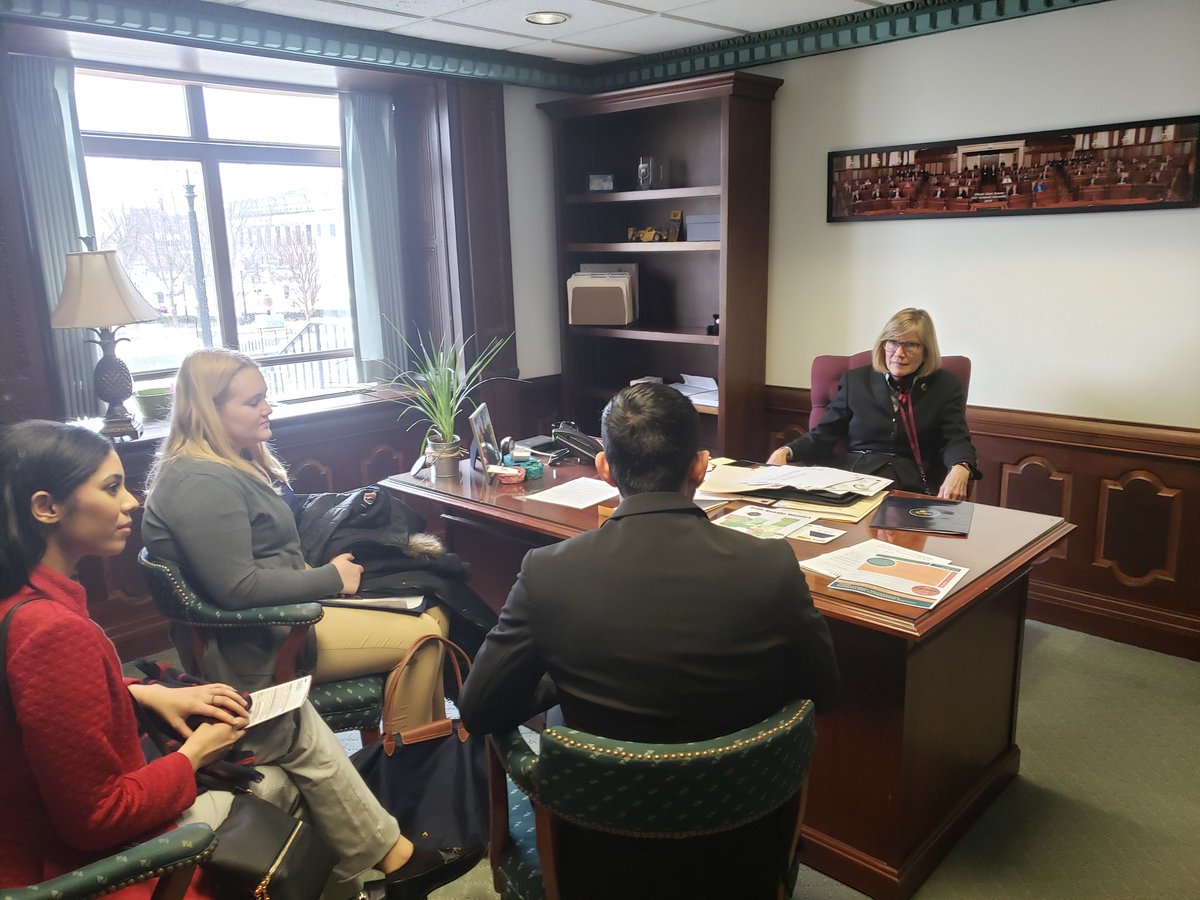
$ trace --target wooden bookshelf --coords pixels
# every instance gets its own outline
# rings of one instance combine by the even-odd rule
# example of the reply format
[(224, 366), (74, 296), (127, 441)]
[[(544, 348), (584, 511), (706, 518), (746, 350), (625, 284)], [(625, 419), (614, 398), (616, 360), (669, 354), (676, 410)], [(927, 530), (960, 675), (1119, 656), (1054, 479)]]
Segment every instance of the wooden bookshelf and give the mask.
[[(623, 385), (637, 377), (656, 376), (675, 382), (684, 374), (714, 377), (720, 390), (720, 407), (705, 407), (705, 439), (711, 450), (730, 456), (761, 459), (768, 450), (764, 406), (766, 299), (769, 222), (771, 103), (782, 81), (742, 71), (541, 104), (554, 128), (559, 273), (561, 282), (564, 413), (587, 431), (598, 433), (602, 405)], [(638, 320), (627, 326), (571, 326), (568, 322), (565, 282), (583, 263), (637, 262), (639, 273)], [(667, 231), (672, 209), (684, 215), (720, 215), (719, 240), (687, 241), (686, 226), (678, 241), (628, 242), (627, 228), (651, 226)], [(660, 183), (648, 190), (636, 190), (637, 163), (641, 156), (652, 156), (663, 167)], [(584, 193), (589, 174), (613, 174), (614, 191)], [(715, 314), (720, 316), (720, 335), (706, 334)]]

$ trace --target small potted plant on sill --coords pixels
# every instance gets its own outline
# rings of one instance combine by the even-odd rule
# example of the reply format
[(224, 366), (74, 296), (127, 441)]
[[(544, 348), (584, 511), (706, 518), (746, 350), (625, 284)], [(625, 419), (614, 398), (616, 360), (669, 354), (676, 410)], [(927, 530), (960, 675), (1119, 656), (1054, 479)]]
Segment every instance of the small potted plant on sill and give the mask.
[(450, 341), (438, 347), (432, 339), (418, 338), (417, 347), (404, 340), (408, 352), (411, 368), (396, 375), (390, 383), (403, 394), (395, 400), (404, 407), (399, 418), (401, 422), (412, 413), (416, 416), (409, 424), (409, 429), (422, 422), (429, 423), (421, 450), (432, 463), (435, 477), (456, 477), (459, 473), (459, 460), (463, 455), (460, 438), (455, 432), (455, 422), (469, 401), (474, 406), (471, 394), (482, 385), (505, 376), (485, 378), (483, 373), (512, 337), (494, 338), (469, 366), (465, 365), (464, 351), (474, 336), (468, 337), (459, 344)]

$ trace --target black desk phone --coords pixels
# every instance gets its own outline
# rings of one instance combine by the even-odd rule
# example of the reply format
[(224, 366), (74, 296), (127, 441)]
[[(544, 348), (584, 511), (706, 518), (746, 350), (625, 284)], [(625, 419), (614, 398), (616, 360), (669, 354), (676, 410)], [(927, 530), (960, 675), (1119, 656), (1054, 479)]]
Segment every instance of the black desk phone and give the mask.
[(552, 427), (551, 435), (556, 442), (568, 448), (572, 454), (590, 460), (594, 460), (597, 454), (603, 451), (603, 447), (600, 442), (580, 431), (574, 422), (560, 422)]

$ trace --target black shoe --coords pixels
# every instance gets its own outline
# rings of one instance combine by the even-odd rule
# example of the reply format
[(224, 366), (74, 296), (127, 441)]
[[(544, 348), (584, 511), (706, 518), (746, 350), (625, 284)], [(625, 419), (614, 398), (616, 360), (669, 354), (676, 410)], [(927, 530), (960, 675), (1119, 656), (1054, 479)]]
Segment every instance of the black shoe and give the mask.
[[(387, 876), (384, 882), (387, 900), (425, 900), (430, 892), (451, 882), (472, 870), (482, 857), (485, 849), (481, 846), (463, 849), (420, 850), (409, 863)], [(431, 865), (421, 865), (424, 856), (436, 853), (438, 860)], [(410, 867), (419, 865), (420, 869), (409, 873)]]

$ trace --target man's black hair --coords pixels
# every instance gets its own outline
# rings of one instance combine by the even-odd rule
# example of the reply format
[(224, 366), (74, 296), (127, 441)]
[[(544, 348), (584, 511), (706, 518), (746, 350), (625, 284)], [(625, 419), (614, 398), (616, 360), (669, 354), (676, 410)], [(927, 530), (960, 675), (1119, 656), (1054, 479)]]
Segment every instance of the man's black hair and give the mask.
[(615, 480), (622, 496), (627, 497), (639, 493), (680, 490), (699, 449), (700, 421), (694, 405), (677, 390), (659, 383), (639, 383), (625, 388), (608, 403), (601, 417), (602, 443)]

